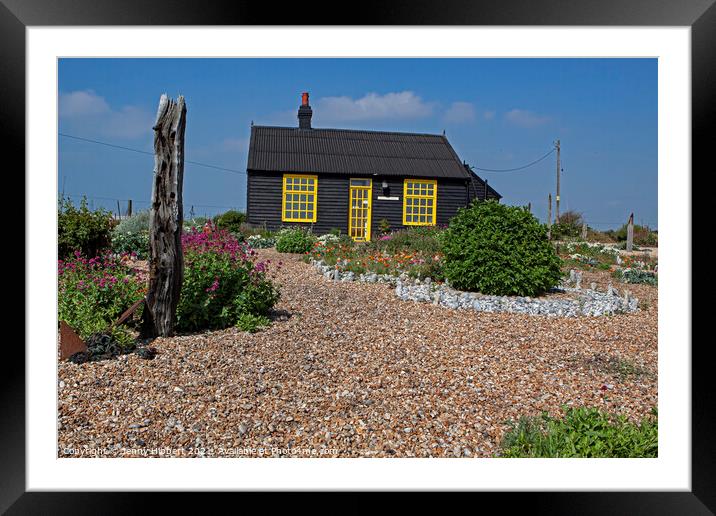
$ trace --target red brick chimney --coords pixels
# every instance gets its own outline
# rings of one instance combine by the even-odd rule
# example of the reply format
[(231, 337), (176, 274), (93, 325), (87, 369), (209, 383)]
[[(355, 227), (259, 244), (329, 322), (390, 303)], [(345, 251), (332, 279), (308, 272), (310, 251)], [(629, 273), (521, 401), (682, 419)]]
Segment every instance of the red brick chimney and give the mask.
[(298, 111), (299, 129), (311, 129), (312, 110), (309, 104), (309, 92), (302, 92), (302, 103)]

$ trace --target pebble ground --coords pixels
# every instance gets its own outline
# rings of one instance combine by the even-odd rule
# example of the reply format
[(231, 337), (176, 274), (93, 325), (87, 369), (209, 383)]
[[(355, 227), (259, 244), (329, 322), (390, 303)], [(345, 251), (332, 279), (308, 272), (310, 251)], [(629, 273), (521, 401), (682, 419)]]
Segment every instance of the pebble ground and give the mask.
[[(329, 281), (297, 257), (261, 249), (261, 258), (285, 262), (275, 277), (283, 292), (271, 328), (252, 334), (233, 329), (154, 340), (158, 356), (146, 361), (133, 354), (105, 361), (84, 364), (60, 363), (58, 374), (58, 457), (205, 456), (249, 457), (266, 456), (387, 457), (488, 457), (496, 455), (508, 421), (546, 411), (559, 416), (561, 405), (594, 406), (638, 420), (657, 405), (657, 289), (651, 286), (628, 285), (643, 307), (637, 313), (603, 317), (560, 318), (511, 314), (492, 314), (453, 310), (428, 304), (400, 301), (389, 285)], [(583, 285), (595, 281), (602, 290), (610, 280), (607, 273), (584, 273)]]

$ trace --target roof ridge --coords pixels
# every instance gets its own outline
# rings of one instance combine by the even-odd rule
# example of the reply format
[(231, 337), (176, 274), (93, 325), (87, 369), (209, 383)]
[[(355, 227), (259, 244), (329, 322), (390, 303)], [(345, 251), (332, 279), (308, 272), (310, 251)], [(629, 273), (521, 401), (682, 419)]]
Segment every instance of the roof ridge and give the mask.
[(252, 125), (252, 130), (255, 128), (278, 129), (282, 129), (300, 131), (308, 134), (312, 132), (331, 131), (365, 133), (378, 134), (393, 134), (415, 136), (426, 136), (443, 138), (447, 140), (446, 136), (442, 134), (399, 131), (376, 130), (362, 129), (334, 128), (320, 128), (302, 129), (298, 127), (288, 126)]

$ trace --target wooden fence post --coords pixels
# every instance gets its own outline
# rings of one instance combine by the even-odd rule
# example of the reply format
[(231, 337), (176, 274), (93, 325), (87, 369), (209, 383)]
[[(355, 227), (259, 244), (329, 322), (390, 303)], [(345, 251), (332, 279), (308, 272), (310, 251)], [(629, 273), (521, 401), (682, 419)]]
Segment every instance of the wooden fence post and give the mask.
[(633, 249), (633, 238), (634, 224), (633, 220), (635, 215), (632, 213), (631, 214), (627, 224), (627, 232), (626, 251), (630, 253)]
[(128, 200), (127, 209), (127, 217), (131, 217), (132, 215), (132, 200), (130, 199)]
[(144, 309), (141, 334), (143, 338), (173, 335), (176, 314), (183, 278), (183, 256), (181, 242), (183, 219), (183, 207), (182, 200), (184, 161), (184, 140), (186, 120), (186, 108), (183, 96), (179, 97), (176, 101), (163, 94), (160, 99), (154, 130), (154, 143), (155, 161), (150, 218), (149, 288)]
[(587, 224), (585, 223), (582, 224), (581, 233), (581, 238), (582, 240), (586, 240), (587, 238)]

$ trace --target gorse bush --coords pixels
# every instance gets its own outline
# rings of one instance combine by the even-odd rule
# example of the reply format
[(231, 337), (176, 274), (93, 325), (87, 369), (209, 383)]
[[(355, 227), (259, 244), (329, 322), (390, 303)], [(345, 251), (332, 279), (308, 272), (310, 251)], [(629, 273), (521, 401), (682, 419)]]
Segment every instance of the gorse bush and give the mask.
[[(77, 252), (70, 259), (58, 261), (58, 319), (65, 322), (78, 332), (83, 339), (104, 331), (129, 307), (144, 296), (146, 292), (145, 282), (141, 281), (125, 263), (125, 257), (118, 258), (107, 255), (88, 259)], [(130, 345), (132, 338), (124, 327), (114, 329), (111, 333), (114, 339), (125, 345)]]
[(246, 214), (235, 210), (230, 210), (214, 218), (218, 228), (225, 229), (235, 234), (240, 234), (241, 226), (246, 220)]
[(547, 238), (545, 226), (541, 225), (533, 215), (523, 208), (503, 205), (493, 201), (475, 202), (468, 207), (459, 210), (442, 237), (444, 259), (443, 272), (452, 285), (458, 289), (496, 295), (512, 295), (533, 296), (544, 292), (557, 284), (561, 277), (561, 261)]
[(267, 277), (268, 262), (254, 263), (254, 251), (240, 242), (226, 230), (219, 229), (208, 224), (202, 231), (191, 230), (183, 235), (182, 240), (184, 255), (184, 277), (179, 304), (177, 310), (177, 331), (192, 331), (224, 328), (241, 323), (246, 324), (245, 314), (264, 317), (279, 298), (279, 292)]
[(62, 259), (72, 256), (75, 251), (79, 251), (83, 256), (97, 256), (110, 247), (113, 220), (109, 211), (102, 209), (92, 211), (88, 208), (86, 198), (81, 199), (79, 207), (75, 207), (70, 198), (59, 199), (58, 210), (58, 257)]
[(112, 231), (112, 251), (119, 254), (124, 253), (135, 253), (139, 259), (143, 259), (147, 258), (149, 253), (149, 211), (141, 211), (128, 218), (121, 221)]
[(506, 457), (574, 458), (578, 457), (601, 458), (623, 458), (658, 457), (658, 420), (656, 408), (652, 411), (652, 415), (645, 418), (638, 424), (629, 421), (623, 416), (613, 416), (593, 408), (563, 408), (565, 415), (563, 419), (554, 419), (544, 412), (541, 416), (531, 418), (523, 417), (506, 433), (501, 444), (502, 451), (500, 455)]
[(298, 228), (287, 228), (278, 232), (276, 240), (276, 250), (283, 253), (306, 253), (310, 251), (315, 240), (312, 234), (305, 230)]

